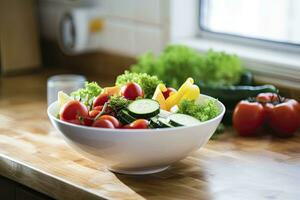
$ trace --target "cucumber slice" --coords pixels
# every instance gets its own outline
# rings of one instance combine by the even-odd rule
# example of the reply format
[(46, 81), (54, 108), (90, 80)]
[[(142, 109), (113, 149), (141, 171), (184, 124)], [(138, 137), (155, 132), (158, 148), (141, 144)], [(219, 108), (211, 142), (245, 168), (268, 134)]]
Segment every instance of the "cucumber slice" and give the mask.
[(129, 124), (136, 120), (136, 119), (129, 114), (126, 110), (121, 110), (118, 114), (118, 118), (122, 124)]
[(150, 125), (148, 125), (152, 128), (160, 128), (160, 123), (159, 125), (158, 118), (156, 117), (152, 117), (150, 120)]
[(152, 117), (150, 120), (150, 127), (153, 128), (166, 128), (175, 127), (168, 123), (169, 120), (165, 118), (159, 117)]
[(148, 119), (155, 116), (159, 114), (160, 110), (160, 107), (158, 102), (154, 100), (150, 99), (138, 99), (140, 100), (136, 100), (129, 104), (128, 107), (129, 114), (136, 118), (139, 118)]
[(177, 127), (178, 126), (190, 126), (195, 125), (200, 123), (202, 122), (197, 119), (191, 116), (183, 114), (173, 114), (169, 116), (169, 121), (170, 119), (169, 123), (172, 125)]
[(158, 122), (159, 122), (161, 128), (168, 128), (175, 127), (170, 124), (168, 119), (163, 118), (159, 117), (161, 118), (158, 118)]

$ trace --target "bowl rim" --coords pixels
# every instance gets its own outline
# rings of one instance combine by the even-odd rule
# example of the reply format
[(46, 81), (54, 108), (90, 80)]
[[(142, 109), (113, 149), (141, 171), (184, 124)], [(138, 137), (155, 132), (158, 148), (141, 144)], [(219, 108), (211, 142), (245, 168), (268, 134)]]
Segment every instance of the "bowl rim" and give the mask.
[(209, 120), (200, 123), (195, 125), (189, 126), (172, 127), (168, 128), (145, 129), (112, 129), (106, 128), (94, 127), (79, 125), (63, 121), (59, 119), (50, 112), (50, 108), (51, 108), (55, 105), (53, 104), (57, 104), (57, 100), (49, 105), (47, 109), (47, 113), (49, 118), (59, 123), (69, 126), (77, 128), (79, 128), (87, 130), (106, 132), (122, 132), (126, 133), (139, 132), (143, 131), (144, 132), (152, 132), (150, 131), (159, 132), (163, 132), (173, 130), (178, 130), (192, 128), (204, 125), (210, 123), (219, 119), (220, 118), (222, 118), (225, 113), (226, 109), (226, 108), (222, 102), (215, 98), (208, 95), (202, 94), (200, 94), (200, 96), (204, 96), (210, 99), (215, 99), (220, 106), (222, 110), (217, 116)]

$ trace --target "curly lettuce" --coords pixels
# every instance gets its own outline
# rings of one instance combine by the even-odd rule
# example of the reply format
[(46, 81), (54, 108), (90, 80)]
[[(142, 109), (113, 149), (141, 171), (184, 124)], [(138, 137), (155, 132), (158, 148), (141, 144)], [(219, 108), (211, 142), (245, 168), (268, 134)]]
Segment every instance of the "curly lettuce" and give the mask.
[(219, 116), (220, 111), (215, 102), (217, 100), (208, 100), (201, 104), (196, 104), (195, 101), (189, 100), (182, 100), (178, 106), (179, 108), (179, 113), (186, 114), (194, 117), (201, 121), (206, 121), (216, 117), (218, 114)]
[(243, 72), (240, 59), (236, 55), (228, 54), (224, 52), (218, 52), (210, 50), (205, 53), (201, 54), (197, 51), (189, 47), (182, 45), (168, 45), (162, 53), (158, 56), (154, 56), (154, 53), (149, 52), (139, 57), (136, 64), (131, 66), (131, 71), (138, 73), (146, 73), (151, 75), (155, 75), (169, 86), (177, 88), (184, 82), (187, 77), (191, 77), (198, 82), (198, 81), (208, 85), (216, 86), (223, 85), (234, 85), (239, 83), (241, 75)]
[(96, 82), (85, 82), (85, 87), (71, 93), (71, 97), (76, 100), (78, 100), (85, 104), (85, 105), (89, 107), (92, 105), (92, 100), (93, 102), (94, 97), (98, 96), (103, 90)]
[(125, 71), (124, 74), (118, 76), (116, 80), (116, 85), (124, 85), (129, 82), (134, 82), (140, 85), (144, 92), (144, 97), (147, 98), (152, 98), (153, 95), (156, 88), (158, 84), (162, 83), (163, 82), (156, 77), (158, 76), (152, 76), (145, 73), (135, 73), (127, 71)]

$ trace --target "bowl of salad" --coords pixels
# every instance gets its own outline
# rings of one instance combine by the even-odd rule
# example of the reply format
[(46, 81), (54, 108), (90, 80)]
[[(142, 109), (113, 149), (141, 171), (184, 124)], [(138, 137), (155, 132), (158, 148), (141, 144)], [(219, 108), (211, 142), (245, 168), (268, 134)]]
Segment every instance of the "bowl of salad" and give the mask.
[(120, 173), (129, 174), (146, 174), (158, 172), (168, 168), (171, 164), (184, 158), (190, 153), (206, 144), (220, 123), (225, 112), (225, 106), (219, 101), (209, 96), (200, 94), (200, 88), (194, 84), (193, 78), (188, 78), (178, 89), (168, 88), (156, 77), (141, 73), (131, 73), (127, 72), (117, 77), (116, 84), (111, 87), (102, 88), (95, 82), (86, 83), (85, 87), (68, 95), (62, 92), (58, 93), (58, 100), (48, 107), (48, 115), (53, 125), (63, 136), (66, 142), (85, 157), (96, 162), (106, 165), (109, 170)]

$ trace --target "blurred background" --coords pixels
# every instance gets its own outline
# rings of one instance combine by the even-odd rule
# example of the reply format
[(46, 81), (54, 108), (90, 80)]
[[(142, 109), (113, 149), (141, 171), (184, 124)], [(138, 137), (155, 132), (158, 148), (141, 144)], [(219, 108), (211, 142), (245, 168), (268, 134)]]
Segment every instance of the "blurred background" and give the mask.
[(158, 56), (169, 43), (185, 45), (200, 53), (204, 53), (211, 49), (237, 55), (241, 61), (241, 66), (253, 75), (254, 84), (266, 83), (275, 85), (291, 96), (297, 97), (300, 86), (300, 66), (299, 62), (300, 54), (300, 15), (298, 11), (300, 7), (300, 2), (295, 0), (255, 0), (251, 1), (239, 0), (218, 1), (214, 0), (189, 0), (185, 1), (175, 0), (125, 0), (121, 1), (113, 0), (4, 0), (0, 2), (1, 16), (1, 26), (0, 66), (1, 80), (9, 80), (17, 76), (37, 74), (44, 77), (61, 73), (71, 73), (82, 74), (101, 82), (113, 82), (116, 75), (120, 74), (136, 62), (137, 56), (149, 51)]

